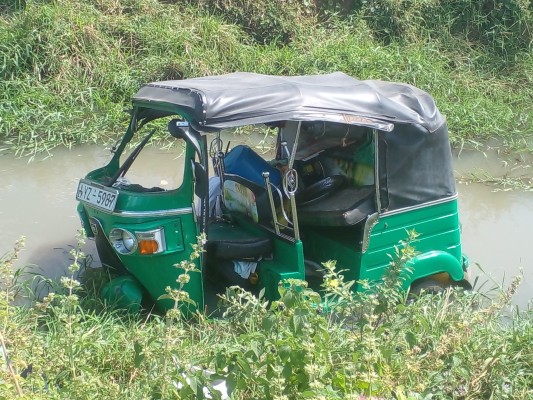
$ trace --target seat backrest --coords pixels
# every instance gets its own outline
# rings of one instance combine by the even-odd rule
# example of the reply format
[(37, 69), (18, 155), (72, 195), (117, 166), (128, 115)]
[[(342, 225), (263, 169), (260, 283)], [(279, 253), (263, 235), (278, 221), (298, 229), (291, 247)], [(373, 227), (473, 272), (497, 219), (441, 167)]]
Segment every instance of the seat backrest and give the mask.
[[(259, 185), (238, 175), (230, 174), (225, 173), (224, 177), (223, 192), (224, 205), (227, 210), (244, 214), (251, 218), (255, 223), (269, 223), (272, 219), (272, 214), (268, 194), (263, 184), (262, 186)], [(275, 202), (279, 196), (274, 192)]]
[(256, 224), (259, 220), (259, 214), (256, 200), (256, 196), (252, 189), (243, 183), (239, 176), (226, 174), (224, 178), (223, 192), (224, 204), (227, 210), (244, 214), (251, 218)]

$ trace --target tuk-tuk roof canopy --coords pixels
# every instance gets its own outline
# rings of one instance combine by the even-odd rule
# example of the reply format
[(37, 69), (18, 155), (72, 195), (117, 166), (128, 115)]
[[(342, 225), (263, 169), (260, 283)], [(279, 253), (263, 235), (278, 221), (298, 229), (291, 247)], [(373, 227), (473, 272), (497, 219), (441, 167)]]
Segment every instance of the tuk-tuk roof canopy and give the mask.
[(379, 134), (379, 167), (381, 180), (381, 202), (385, 209), (394, 210), (418, 205), (456, 195), (451, 152), (446, 121), (438, 110), (432, 97), (427, 93), (411, 85), (374, 80), (361, 81), (339, 72), (323, 75), (283, 77), (240, 72), (231, 74), (172, 81), (155, 82), (143, 86), (133, 98), (133, 104), (136, 109), (136, 118), (148, 120), (166, 115), (179, 114), (186, 118), (196, 130), (205, 132), (246, 125), (287, 121), (315, 121), (336, 122), (378, 129)]
[(358, 80), (340, 72), (321, 75), (299, 76), (275, 76), (239, 72), (224, 75), (203, 77), (181, 80), (155, 82), (144, 85), (133, 98), (134, 105), (144, 108), (149, 103), (163, 103), (176, 106), (192, 124), (204, 130), (227, 128), (237, 126), (287, 120), (315, 120), (334, 121), (367, 126), (390, 132), (396, 124), (415, 124), (429, 132), (434, 132), (446, 121), (438, 110), (432, 97), (427, 93), (411, 85), (374, 80)]

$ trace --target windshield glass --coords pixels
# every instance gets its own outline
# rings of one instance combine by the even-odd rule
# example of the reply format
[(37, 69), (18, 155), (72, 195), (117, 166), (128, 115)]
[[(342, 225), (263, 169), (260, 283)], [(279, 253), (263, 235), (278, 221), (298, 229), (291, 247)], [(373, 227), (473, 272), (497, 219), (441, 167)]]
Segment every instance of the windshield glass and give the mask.
[[(121, 155), (120, 162), (121, 167), (127, 167), (125, 173), (117, 179), (113, 186), (125, 190), (144, 192), (152, 192), (172, 190), (179, 188), (183, 182), (184, 158), (184, 141), (175, 139), (168, 134), (167, 125), (168, 120), (161, 119), (149, 123), (137, 133), (132, 142), (137, 138), (138, 145), (132, 145)], [(144, 146), (138, 144), (150, 134), (152, 130), (156, 130)], [(128, 168), (124, 163), (131, 163)]]

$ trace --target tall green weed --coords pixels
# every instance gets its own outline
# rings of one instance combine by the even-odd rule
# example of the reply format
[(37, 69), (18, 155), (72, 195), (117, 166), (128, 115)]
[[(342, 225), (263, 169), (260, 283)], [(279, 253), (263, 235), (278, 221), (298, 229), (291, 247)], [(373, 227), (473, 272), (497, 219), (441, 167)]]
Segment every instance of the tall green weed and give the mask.
[(239, 25), (257, 42), (263, 44), (286, 45), (297, 37), (307, 33), (305, 27), (313, 23), (316, 13), (314, 2), (308, 1), (286, 0), (263, 1), (245, 0), (201, 0), (193, 3), (214, 13), (230, 23)]
[(471, 399), (490, 398), (523, 400), (532, 396), (533, 368), (532, 359), (533, 321), (531, 309), (520, 311), (508, 307), (518, 284), (518, 280), (488, 301), (483, 293), (448, 290), (436, 295), (421, 296), (412, 303), (401, 289), (406, 263), (415, 252), (408, 241), (399, 245), (383, 282), (355, 296), (334, 263), (326, 263), (323, 290), (319, 293), (309, 290), (305, 281), (289, 280), (280, 285), (280, 300), (271, 303), (233, 286), (222, 296), (224, 320), (209, 319), (199, 313), (192, 319), (185, 319), (179, 310), (183, 298), (181, 290), (190, 271), (183, 270), (175, 290), (167, 293), (176, 300), (176, 306), (165, 316), (150, 313), (126, 314), (98, 303), (95, 293), (87, 293), (75, 277), (83, 256), (77, 248), (72, 252), (71, 277), (64, 277), (51, 294), (33, 305), (18, 308), (12, 304), (12, 271), (18, 250), (0, 259), (0, 269), (11, 284), (3, 287), (0, 309), (2, 345), (0, 376), (0, 399), (99, 399), (180, 398), (184, 399), (223, 398), (213, 385), (223, 382), (232, 399), (351, 399), (372, 398), (423, 399)]
[[(32, 0), (15, 10), (0, 15), (0, 140), (4, 146), (26, 153), (48, 150), (58, 145), (71, 146), (79, 143), (112, 141), (122, 132), (127, 116), (121, 111), (129, 106), (129, 99), (143, 83), (158, 80), (177, 79), (239, 71), (294, 75), (342, 71), (359, 78), (393, 80), (414, 84), (434, 95), (440, 108), (447, 117), (454, 143), (477, 142), (497, 135), (515, 143), (517, 137), (529, 137), (533, 126), (529, 113), (533, 92), (529, 83), (533, 72), (530, 44), (531, 7), (520, 0), (491, 2), (419, 0), (407, 2), (392, 0), (342, 2), (350, 12), (338, 12), (341, 2), (264, 2), (206, 0), (201, 2), (120, 0), (79, 1), (65, 0), (48, 1)], [(500, 26), (494, 25), (502, 12)]]
[(450, 1), (438, 0), (393, 0), (323, 1), (318, 0), (317, 4), (322, 13), (338, 12), (342, 15), (348, 14), (361, 16), (368, 23), (374, 35), (386, 43), (400, 40), (413, 43), (428, 38), (441, 41), (456, 41), (452, 38), (458, 38), (469, 41), (477, 46), (487, 49), (499, 57), (512, 61), (515, 56), (524, 51), (530, 51), (533, 38), (533, 7), (531, 2), (527, 0), (454, 0)]

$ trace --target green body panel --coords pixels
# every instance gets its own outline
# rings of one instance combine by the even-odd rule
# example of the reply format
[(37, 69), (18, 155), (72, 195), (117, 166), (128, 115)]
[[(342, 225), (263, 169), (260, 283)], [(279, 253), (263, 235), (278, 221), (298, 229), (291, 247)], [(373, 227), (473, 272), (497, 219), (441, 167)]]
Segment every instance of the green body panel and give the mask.
[[(81, 203), (78, 208), (86, 231), (91, 232), (89, 218), (96, 218), (101, 225), (107, 239), (112, 228), (121, 228), (131, 232), (140, 231), (144, 232), (156, 229), (163, 228), (165, 233), (166, 250), (161, 253), (149, 255), (141, 255), (138, 248), (131, 254), (116, 254), (128, 272), (140, 282), (159, 307), (164, 309), (173, 307), (173, 300), (157, 300), (164, 294), (167, 287), (178, 288), (176, 280), (183, 271), (175, 266), (184, 260), (189, 260), (193, 249), (191, 245), (197, 242), (199, 232), (192, 209), (193, 193), (193, 182), (190, 162), (185, 162), (183, 183), (178, 189), (166, 192), (142, 193), (120, 190), (115, 210), (112, 214)], [(203, 309), (204, 299), (202, 273), (191, 272), (190, 279), (184, 289), (188, 291), (190, 297), (196, 304), (196, 308)], [(104, 167), (90, 173), (87, 178), (101, 183), (113, 173), (113, 169)], [(187, 148), (185, 159), (189, 160), (194, 157), (193, 148)], [(195, 261), (197, 269), (202, 270), (201, 258)]]
[(406, 230), (414, 230), (420, 235), (413, 245), (419, 256), (411, 262), (412, 270), (411, 281), (440, 272), (448, 272), (455, 281), (463, 279), (461, 247), (457, 200), (453, 199), (441, 203), (430, 205), (388, 215), (381, 216), (371, 232), (369, 246), (362, 259), (361, 279), (375, 280), (381, 277), (390, 260), (389, 255), (394, 254), (394, 248), (401, 240), (405, 240), (407, 236)]
[[(119, 257), (130, 273), (140, 281), (154, 300), (165, 293), (165, 288), (169, 286), (174, 288), (178, 287), (176, 280), (183, 271), (175, 266), (181, 261), (189, 259), (192, 252), (191, 244), (196, 243), (197, 237), (196, 224), (191, 213), (177, 218), (160, 219), (140, 224), (126, 224), (116, 223), (112, 226), (122, 228), (132, 231), (137, 229), (147, 231), (163, 227), (165, 231), (165, 238), (167, 249), (164, 253), (149, 255), (140, 255), (137, 251), (129, 255), (119, 255)], [(192, 272), (190, 276), (190, 282), (183, 288), (188, 291), (190, 297), (196, 304), (199, 309), (203, 309), (203, 282), (201, 274)], [(174, 305), (170, 299), (156, 301), (161, 308), (170, 308)], [(197, 270), (201, 270), (200, 259), (195, 260)]]
[(360, 280), (377, 281), (382, 277), (399, 242), (407, 238), (407, 230), (415, 230), (420, 237), (412, 244), (419, 255), (410, 262), (413, 272), (405, 283), (406, 289), (415, 280), (442, 272), (447, 272), (454, 281), (461, 281), (464, 277), (457, 204), (457, 200), (454, 198), (443, 202), (410, 209), (400, 212), (382, 215), (370, 232), (370, 237), (367, 249), (363, 253), (363, 224), (341, 229), (337, 228), (321, 229), (312, 228), (302, 229), (305, 257), (319, 263), (330, 260), (336, 260), (338, 269), (343, 270), (347, 280)]
[(260, 285), (265, 288), (265, 297), (271, 300), (275, 300), (279, 297), (278, 286), (280, 281), (287, 279), (305, 279), (304, 255), (302, 242), (299, 240), (286, 239), (277, 235), (273, 232), (259, 225), (255, 224), (249, 219), (238, 215), (234, 215), (235, 220), (240, 226), (249, 231), (252, 235), (259, 236), (267, 236), (272, 240), (274, 249), (271, 260), (260, 260)]
[[(131, 232), (140, 231), (148, 231), (160, 228), (164, 229), (167, 249), (162, 253), (150, 255), (141, 255), (138, 250), (128, 255), (118, 254), (119, 259), (128, 271), (142, 283), (153, 300), (157, 300), (159, 296), (163, 295), (167, 286), (178, 288), (176, 280), (183, 270), (174, 266), (181, 261), (189, 259), (192, 252), (191, 244), (196, 243), (198, 234), (192, 211), (179, 217), (161, 217), (145, 222), (138, 222), (143, 218), (126, 218), (108, 214), (99, 210), (88, 209), (88, 215), (98, 219), (107, 235), (114, 228), (122, 228)], [(201, 273), (192, 272), (190, 281), (185, 288), (189, 293), (191, 299), (195, 301), (199, 309), (203, 308), (203, 284)], [(173, 303), (169, 300), (160, 300), (158, 305), (164, 308), (172, 307)], [(197, 268), (201, 270), (200, 260), (195, 260)]]
[(360, 279), (361, 253), (362, 227), (358, 225), (353, 227), (337, 228), (316, 228), (302, 227), (301, 230), (304, 247), (305, 259), (313, 261), (320, 264), (327, 261), (336, 261), (337, 270), (343, 270), (343, 273), (347, 279), (356, 281)]

